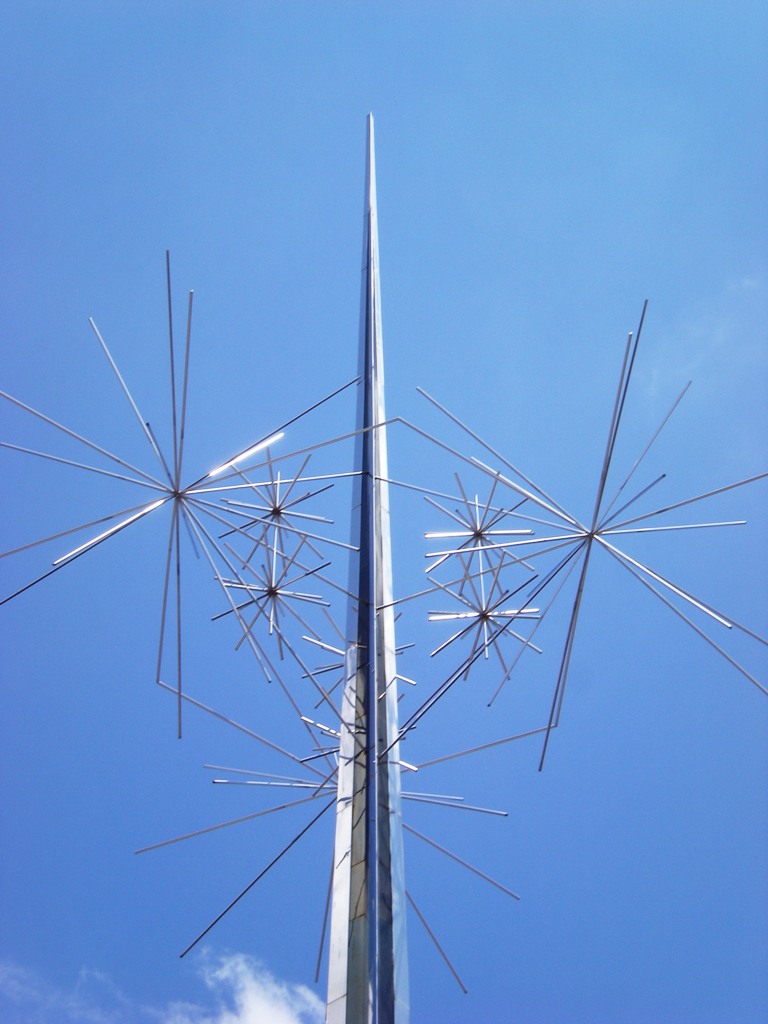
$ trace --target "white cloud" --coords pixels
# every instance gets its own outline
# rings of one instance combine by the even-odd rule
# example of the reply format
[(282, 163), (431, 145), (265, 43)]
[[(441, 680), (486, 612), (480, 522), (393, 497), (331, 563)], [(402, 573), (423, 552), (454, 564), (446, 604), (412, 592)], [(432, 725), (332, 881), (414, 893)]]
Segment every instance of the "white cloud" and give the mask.
[(119, 990), (109, 977), (98, 971), (83, 968), (71, 989), (59, 989), (33, 971), (12, 962), (0, 961), (0, 1019), (9, 1024), (137, 1024), (144, 1022), (155, 1024), (323, 1024), (325, 1003), (308, 987), (279, 981), (259, 962), (241, 953), (216, 958), (206, 957), (200, 960), (200, 974), (212, 995), (213, 1006), (178, 1001), (164, 1007), (139, 1006)]
[(162, 1019), (163, 1024), (321, 1024), (324, 1019), (324, 1003), (306, 986), (289, 984), (277, 980), (257, 961), (241, 953), (221, 958), (213, 964), (205, 962), (202, 972), (206, 985), (220, 1000), (219, 1006), (213, 1013), (189, 1005), (175, 1004)]

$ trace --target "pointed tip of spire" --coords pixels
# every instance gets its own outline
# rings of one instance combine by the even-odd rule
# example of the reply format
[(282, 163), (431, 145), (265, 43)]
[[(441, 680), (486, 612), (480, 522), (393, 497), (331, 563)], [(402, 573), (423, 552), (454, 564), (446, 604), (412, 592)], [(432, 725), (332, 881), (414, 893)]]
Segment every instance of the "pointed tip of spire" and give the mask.
[(376, 186), (375, 163), (374, 130), (374, 123), (373, 114), (369, 112), (366, 119), (367, 127), (366, 167), (367, 177), (366, 200), (366, 206), (368, 210), (376, 208)]

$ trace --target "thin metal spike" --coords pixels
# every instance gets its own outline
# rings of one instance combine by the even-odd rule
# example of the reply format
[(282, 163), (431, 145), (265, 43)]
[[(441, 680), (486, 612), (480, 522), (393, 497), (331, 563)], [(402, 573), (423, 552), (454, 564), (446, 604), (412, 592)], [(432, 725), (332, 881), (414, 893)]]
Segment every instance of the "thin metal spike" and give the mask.
[(149, 421), (146, 421), (145, 425), (152, 439), (155, 449), (160, 456), (161, 462), (170, 482), (173, 478), (164, 455), (158, 443), (153, 430)]
[(403, 793), (402, 795), (404, 800), (428, 804), (465, 811), (481, 813), (499, 817), (508, 817), (508, 812), (461, 803), (449, 802), (444, 800), (434, 799), (425, 796)]
[(180, 955), (180, 959), (187, 955), (215, 926), (268, 872), (303, 836), (336, 801), (331, 799), (322, 809), (280, 852), (226, 907), (197, 937)]
[(167, 548), (166, 561), (161, 609), (159, 639), (155, 683), (160, 682), (161, 672), (165, 630), (172, 555), (176, 520), (178, 516), (178, 501), (174, 501), (171, 523)]
[(144, 506), (137, 512), (112, 527), (67, 553), (54, 560), (53, 565), (68, 563), (76, 557), (97, 546), (157, 509), (167, 502), (170, 498), (166, 497)]
[(31, 455), (50, 461), (91, 472), (114, 479), (118, 479), (164, 493), (168, 493), (168, 487), (159, 483), (152, 483), (147, 480), (140, 479), (122, 474), (115, 473), (107, 470), (51, 454), (5, 442), (0, 442), (0, 447), (21, 453)]
[(603, 516), (603, 521), (605, 521), (608, 513), (628, 482), (632, 477), (654, 443), (680, 403), (690, 387), (692, 382), (689, 380), (676, 399), (672, 406), (651, 438), (642, 452), (635, 461), (628, 474), (605, 509)]
[[(653, 481), (636, 494), (609, 517), (604, 516), (598, 528), (598, 532), (604, 532), (610, 523), (619, 517), (623, 512), (666, 478), (666, 473), (662, 473)], [(608, 511), (613, 503), (608, 505)]]
[(8, 401), (70, 437), (95, 451), (114, 462), (135, 473), (154, 484), (163, 491), (167, 490), (166, 485), (156, 478), (131, 464), (72, 430), (5, 392), (0, 391), (0, 397)]
[(729, 629), (732, 628), (731, 622), (713, 611), (709, 606), (695, 598), (691, 594), (637, 560), (612, 545), (601, 536), (598, 541), (609, 551), (632, 565), (637, 569), (667, 589), (719, 623)]
[(285, 803), (212, 825), (140, 848), (133, 852), (137, 855), (159, 849), (190, 839), (198, 837), (218, 830), (249, 821), (316, 800), (318, 795), (314, 794), (310, 796), (291, 801)]
[[(141, 414), (108, 348), (93, 319), (89, 317), (89, 322), (114, 373), (140, 425), (143, 432), (162, 467), (167, 472), (166, 463), (144, 418)], [(168, 483), (172, 485), (174, 481), (169, 477)]]
[(570, 520), (569, 514), (551, 497), (515, 466), (507, 460), (496, 450), (448, 410), (422, 389), (417, 387), (418, 392), (452, 421), (486, 449), (491, 455), (500, 460), (504, 465), (518, 476), (527, 486), (531, 487), (547, 502), (554, 506), (559, 514)]
[(325, 941), (327, 932), (333, 885), (335, 858), (331, 858), (331, 867), (322, 923), (319, 947), (314, 980), (318, 984)]
[(171, 401), (173, 452), (173, 479), (178, 480), (179, 474), (178, 441), (177, 406), (175, 367), (175, 358), (173, 328), (171, 279), (170, 262), (170, 252), (166, 249), (166, 270), (169, 342)]
[(520, 900), (520, 896), (505, 886), (444, 847), (407, 824), (403, 823), (403, 829), (413, 835), (417, 837), (443, 854), (458, 863), (490, 884), (516, 900)]
[(547, 727), (545, 726), (529, 731), (515, 734), (477, 746), (449, 754), (420, 763), (416, 766), (420, 770), (455, 759), (477, 753), (521, 739), (523, 739), (542, 734), (546, 731)]
[[(300, 766), (304, 764), (302, 758), (228, 717), (192, 697), (187, 693), (183, 693), (182, 698), (185, 702), (197, 708), (242, 732), (275, 752), (284, 756)], [(175, 695), (177, 689), (165, 683), (161, 680), (158, 684), (159, 687)], [(310, 765), (306, 766), (318, 776), (324, 777), (324, 773)]]
[(753, 483), (768, 477), (768, 472), (764, 472), (728, 485), (723, 486), (670, 505), (662, 507), (616, 525), (615, 529), (628, 526), (640, 521), (651, 518), (726, 492), (733, 489)]
[(406, 896), (422, 925), (431, 939), (443, 960), (461, 989), (466, 995), (468, 991), (457, 972), (419, 908), (416, 904), (408, 890), (406, 890)]
[[(267, 440), (275, 435), (284, 431), (293, 424), (343, 392), (348, 388), (358, 383), (359, 378), (354, 378), (304, 410), (286, 421), (274, 430), (264, 436), (263, 440)], [(333, 443), (356, 436), (360, 431), (355, 431), (336, 438), (281, 456), (281, 459), (313, 451)], [(236, 462), (255, 447), (264, 442), (259, 441), (254, 445), (248, 446), (232, 459), (228, 461), (225, 465)], [(189, 486), (193, 489), (209, 478), (210, 474), (206, 474)]]
[(599, 536), (608, 536), (634, 534), (668, 532), (715, 528), (738, 526), (746, 525), (747, 520), (740, 520), (736, 521), (725, 521), (674, 525), (639, 528), (618, 528), (600, 531)]
[(626, 393), (625, 384), (627, 380), (627, 368), (632, 348), (633, 335), (630, 333), (626, 344), (616, 397), (614, 403), (603, 462), (599, 478), (594, 509), (591, 522), (591, 530), (594, 531), (597, 523), (601, 504), (614, 449), (624, 397)]
[(685, 622), (703, 639), (711, 646), (730, 664), (762, 692), (768, 696), (768, 689), (762, 684), (689, 618), (630, 565), (626, 563), (616, 550), (610, 551), (621, 565), (653, 593), (669, 608)]
[(113, 520), (121, 516), (129, 515), (145, 507), (144, 502), (98, 518), (17, 547), (0, 553), (0, 558), (11, 556), (68, 536)]
[(552, 728), (554, 723), (559, 721), (559, 715), (567, 678), (584, 587), (592, 548), (590, 539), (585, 546), (583, 563), (568, 629), (554, 693), (553, 700), (539, 764), (538, 770), (542, 772)]
[(194, 292), (190, 290), (188, 297), (187, 320), (183, 377), (182, 388), (182, 396), (177, 464), (174, 485), (176, 492), (180, 488), (185, 438), (189, 369), (193, 299)]
[[(615, 420), (615, 424), (612, 428), (612, 436), (609, 443), (609, 451), (607, 455), (607, 469), (609, 469), (617, 437), (636, 357), (648, 304), (647, 298), (644, 302), (638, 328), (635, 334), (628, 368), (625, 375), (623, 370), (622, 375), (624, 379), (623, 390), (620, 385), (621, 398)], [(602, 493), (601, 493), (593, 524), (593, 530), (599, 511), (599, 505), (602, 501)], [(631, 333), (628, 340), (632, 341)]]
[(175, 561), (176, 583), (176, 650), (177, 672), (177, 738), (182, 739), (182, 618), (181, 595), (181, 566), (180, 543), (180, 517), (176, 513), (175, 522), (175, 541), (176, 557)]
[(539, 616), (524, 642), (526, 646), (520, 648), (506, 673), (498, 685), (487, 705), (491, 707), (495, 701), (514, 670), (526, 647), (531, 647), (540, 654), (541, 649), (531, 643), (532, 638), (543, 622), (547, 614), (553, 606), (561, 591), (578, 563), (578, 560), (574, 559), (562, 577), (551, 597)]

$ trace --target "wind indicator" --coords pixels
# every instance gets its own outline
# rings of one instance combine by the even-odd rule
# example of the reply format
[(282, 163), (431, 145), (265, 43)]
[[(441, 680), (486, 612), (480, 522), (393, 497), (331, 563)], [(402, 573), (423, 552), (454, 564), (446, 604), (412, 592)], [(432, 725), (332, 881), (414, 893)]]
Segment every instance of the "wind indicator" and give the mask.
[[(685, 393), (685, 389), (613, 493), (608, 487), (646, 311), (626, 345), (591, 514), (586, 520), (572, 513), (444, 406), (422, 390), (426, 403), (483, 454), (481, 458), (404, 419), (386, 415), (373, 125), (368, 117), (358, 376), (289, 419), (253, 436), (248, 444), (198, 476), (185, 471), (192, 309), (189, 292), (182, 360), (174, 345), (170, 260), (166, 256), (172, 445), (165, 453), (93, 321), (91, 327), (158, 467), (149, 472), (3, 392), (2, 398), (98, 458), (96, 465), (6, 442), (3, 447), (140, 489), (145, 500), (1, 554), (6, 558), (53, 543), (57, 553), (49, 568), (2, 599), (4, 604), (147, 518), (170, 512), (163, 564), (155, 682), (175, 696), (180, 736), (183, 706), (192, 708), (255, 740), (263, 756), (257, 768), (209, 765), (214, 783), (278, 802), (141, 848), (141, 853), (294, 809), (306, 816), (301, 827), (185, 948), (187, 954), (315, 827), (335, 816), (332, 861), (316, 971), (328, 960), (327, 1024), (407, 1024), (409, 1013), (406, 907), (427, 934), (462, 990), (465, 984), (405, 881), (404, 841), (413, 839), (516, 900), (516, 893), (404, 818), (403, 808), (433, 807), (497, 817), (506, 811), (467, 803), (461, 794), (431, 791), (411, 781), (437, 765), (532, 736), (543, 740), (539, 769), (559, 719), (593, 558), (603, 551), (686, 622), (764, 694), (767, 688), (703, 629), (693, 615), (726, 630), (740, 630), (762, 645), (767, 641), (621, 548), (625, 535), (736, 526), (740, 521), (668, 523), (669, 513), (766, 477), (766, 473), (642, 512), (637, 509), (664, 479), (663, 473), (635, 490), (635, 475)], [(182, 532), (216, 581), (221, 604), (213, 618), (236, 626), (235, 648), (252, 652), (258, 683), (278, 684), (299, 737), (292, 747), (196, 698), (182, 682)], [(545, 652), (537, 634), (570, 582), (576, 581), (548, 713), (527, 729), (421, 761), (411, 752), (416, 727), (454, 687), (482, 685), (487, 704), (493, 704), (519, 665)], [(391, 499), (397, 490), (418, 496), (439, 528), (426, 528), (425, 587), (401, 596), (396, 593), (390, 520)], [(394, 426), (448, 457), (454, 470), (449, 492), (390, 476), (387, 439)], [(406, 607), (423, 605), (437, 635), (428, 641), (429, 669), (416, 672), (426, 698), (404, 672), (404, 657), (409, 621), (398, 621)], [(355, 387), (358, 395), (357, 421), (352, 428), (319, 440), (312, 415)], [(338, 508), (352, 509), (352, 537), (340, 532)], [(172, 683), (166, 683), (168, 635), (173, 630)]]

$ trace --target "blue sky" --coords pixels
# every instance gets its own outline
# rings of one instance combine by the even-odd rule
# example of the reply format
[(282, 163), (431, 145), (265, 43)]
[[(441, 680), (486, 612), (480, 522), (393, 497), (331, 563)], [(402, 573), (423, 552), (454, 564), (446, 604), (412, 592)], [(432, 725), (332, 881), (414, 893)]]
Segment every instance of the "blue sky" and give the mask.
[[(423, 386), (569, 509), (590, 515), (626, 336), (650, 302), (616, 454), (616, 487), (687, 381), (694, 383), (645, 461), (638, 487), (665, 471), (658, 503), (672, 503), (768, 469), (766, 144), (768, 16), (760, 4), (638, 3), (356, 4), (42, 2), (14, 5), (0, 40), (4, 146), (0, 172), (5, 261), (0, 294), (2, 389), (145, 468), (153, 458), (86, 320), (92, 315), (161, 444), (169, 441), (165, 249), (171, 249), (177, 336), (182, 334), (187, 289), (195, 288), (187, 448), (189, 473), (201, 475), (356, 373), (365, 114), (375, 114), (388, 409), (476, 452), (416, 394)], [(536, 740), (450, 763), (424, 784), (510, 813), (498, 820), (423, 807), (408, 820), (522, 895), (516, 904), (415, 841), (406, 846), (408, 886), (470, 991), (461, 994), (416, 920), (409, 921), (413, 1022), (481, 1021), (751, 1024), (768, 1016), (768, 755), (768, 699), (612, 561), (595, 559), (584, 600), (561, 721), (540, 774)], [(319, 827), (183, 961), (177, 954), (307, 821), (300, 808), (136, 857), (134, 849), (261, 807), (245, 788), (213, 786), (203, 763), (276, 771), (259, 744), (190, 709), (178, 742), (173, 699), (153, 686), (167, 523), (146, 519), (2, 608), (0, 1016), (11, 1022), (277, 1021), (277, 1002), (311, 1021), (313, 982), (330, 858), (331, 826)], [(768, 619), (765, 480), (687, 509), (680, 522), (747, 519), (745, 526), (632, 539), (631, 553), (759, 633)], [(209, 569), (185, 550), (185, 681), (191, 693), (260, 733), (294, 743), (283, 702), (224, 626), (207, 622), (221, 607)], [(570, 598), (491, 710), (492, 671), (453, 691), (407, 742), (414, 763), (539, 725), (555, 680)], [(3, 449), (2, 551), (137, 501), (102, 479)], [(424, 578), (425, 529), (442, 529), (422, 501), (395, 498), (396, 591), (412, 593)], [(454, 493), (453, 465), (396, 427), (390, 439), (392, 474)], [(89, 461), (48, 428), (4, 403), (0, 440)], [(3, 595), (48, 567), (67, 541), (2, 562)], [(730, 635), (722, 644), (765, 684), (765, 648)], [(339, 403), (306, 426), (313, 438), (345, 429), (353, 406)], [(414, 651), (403, 669), (429, 687), (436, 662)], [(426, 634), (424, 606), (400, 624), (404, 643)], [(345, 528), (342, 487), (321, 506)]]

